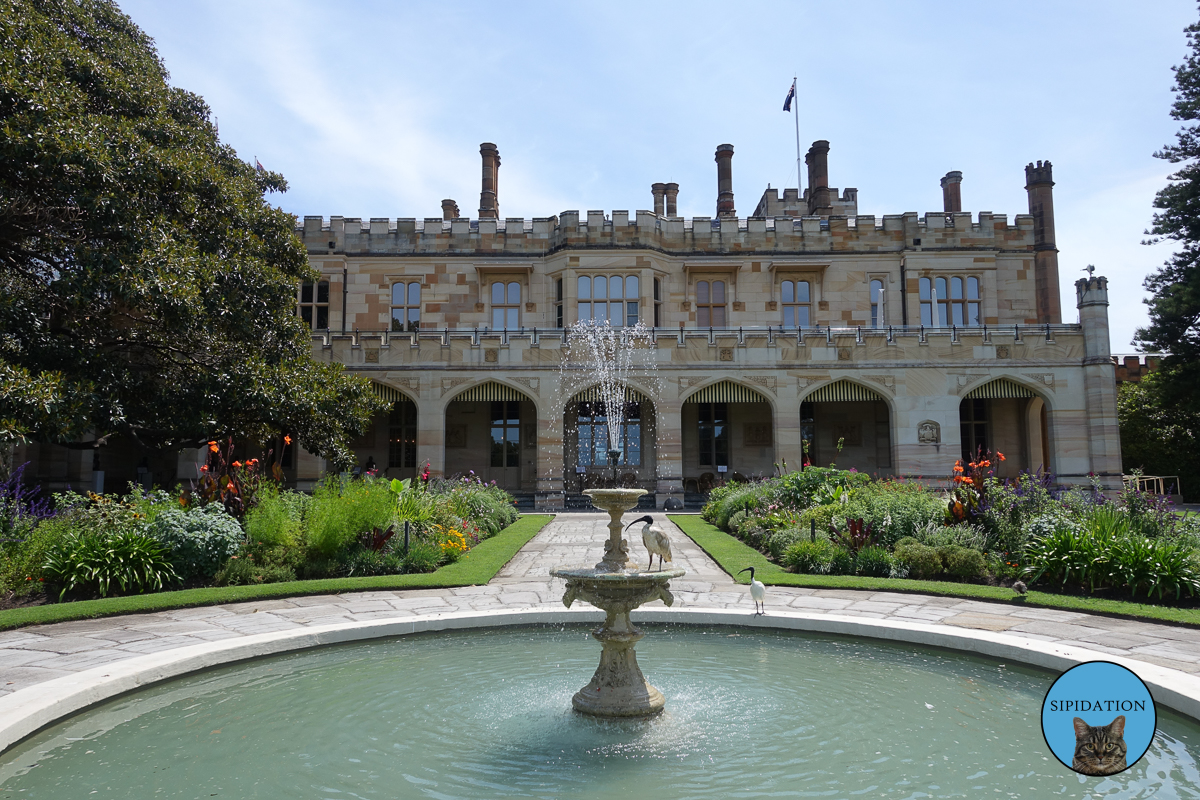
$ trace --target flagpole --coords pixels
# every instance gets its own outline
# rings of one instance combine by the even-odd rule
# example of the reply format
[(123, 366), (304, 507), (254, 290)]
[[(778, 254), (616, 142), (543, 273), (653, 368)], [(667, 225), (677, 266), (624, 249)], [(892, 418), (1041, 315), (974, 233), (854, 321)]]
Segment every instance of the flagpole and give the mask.
[(797, 160), (797, 176), (798, 194), (803, 198), (803, 178), (801, 170), (801, 154), (798, 121), (798, 95), (795, 91), (797, 83), (797, 77), (794, 77), (793, 88), (793, 108), (795, 121)]

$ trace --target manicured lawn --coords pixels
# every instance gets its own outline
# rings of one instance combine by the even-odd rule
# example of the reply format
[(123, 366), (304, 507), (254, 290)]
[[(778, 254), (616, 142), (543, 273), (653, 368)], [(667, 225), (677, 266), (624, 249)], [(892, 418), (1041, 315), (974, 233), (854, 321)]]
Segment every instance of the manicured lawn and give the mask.
[(812, 575), (791, 573), (771, 562), (761, 553), (695, 515), (667, 515), (673, 522), (739, 583), (749, 583), (749, 574), (738, 575), (739, 570), (752, 566), (756, 569), (755, 577), (767, 585), (896, 592), (958, 597), (966, 599), (1051, 608), (1200, 627), (1200, 609), (1184, 609), (1030, 590), (1024, 597), (1019, 597), (1009, 588), (963, 583), (849, 576)]
[(495, 536), (480, 543), (463, 558), (432, 573), (296, 581), (258, 585), (203, 588), (37, 606), (0, 611), (0, 630), (39, 624), (161, 610), (317, 594), (336, 594), (359, 591), (419, 588), (439, 588), (486, 584), (535, 535), (552, 519), (553, 515), (525, 515)]

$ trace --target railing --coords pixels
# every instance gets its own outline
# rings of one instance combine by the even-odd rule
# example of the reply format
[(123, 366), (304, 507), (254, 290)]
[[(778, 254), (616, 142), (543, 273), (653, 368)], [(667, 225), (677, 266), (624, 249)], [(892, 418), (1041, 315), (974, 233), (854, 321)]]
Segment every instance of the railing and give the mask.
[[(750, 339), (766, 339), (769, 344), (779, 340), (794, 341), (797, 345), (812, 344), (832, 345), (837, 340), (852, 337), (857, 345), (881, 339), (890, 344), (901, 338), (915, 338), (923, 344), (931, 338), (949, 338), (952, 342), (977, 341), (981, 343), (1037, 341), (1054, 342), (1056, 333), (1081, 333), (1082, 327), (1077, 324), (1016, 324), (1009, 326), (890, 326), (878, 327), (859, 326), (845, 327), (823, 326), (794, 327), (770, 326), (647, 328), (651, 342), (657, 345), (660, 340), (674, 340), (683, 347), (687, 339), (706, 338), (711, 345), (723, 339), (736, 339), (740, 346)], [(571, 329), (557, 328), (522, 327), (515, 329), (475, 328), (438, 329), (424, 328), (417, 331), (359, 330), (340, 332), (329, 329), (314, 331), (312, 336), (328, 348), (334, 340), (350, 340), (354, 347), (360, 346), (363, 339), (379, 339), (385, 347), (394, 342), (406, 342), (415, 347), (422, 341), (439, 341), (442, 346), (449, 346), (451, 339), (468, 340), (477, 347), (485, 340), (508, 344), (511, 339), (527, 339), (535, 347), (543, 340), (567, 342)]]
[(1135, 489), (1142, 492), (1150, 492), (1157, 495), (1170, 495), (1181, 496), (1180, 481), (1178, 476), (1157, 476), (1135, 475), (1125, 475), (1121, 478), (1126, 489)]

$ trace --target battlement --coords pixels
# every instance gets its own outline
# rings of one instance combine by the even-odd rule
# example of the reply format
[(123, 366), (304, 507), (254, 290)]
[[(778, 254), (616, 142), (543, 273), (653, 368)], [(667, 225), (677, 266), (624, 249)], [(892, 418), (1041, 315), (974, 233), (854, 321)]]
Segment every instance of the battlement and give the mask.
[[(915, 212), (893, 215), (834, 215), (829, 217), (780, 215), (714, 219), (710, 217), (663, 217), (646, 210), (587, 211), (569, 210), (547, 218), (470, 219), (414, 218), (374, 218), (306, 216), (296, 230), (310, 253), (413, 254), (452, 253), (542, 255), (561, 249), (582, 247), (646, 249), (685, 253), (770, 253), (895, 252), (917, 248), (924, 250), (983, 249), (993, 251), (1034, 250), (1034, 217), (1017, 214), (1010, 225), (1007, 216), (984, 211), (973, 217), (971, 213), (929, 212), (922, 217)], [(853, 199), (855, 190), (846, 189), (842, 196)]]
[(1037, 184), (1048, 184), (1053, 185), (1052, 172), (1052, 166), (1051, 161), (1047, 160), (1029, 164), (1025, 167), (1027, 187)]

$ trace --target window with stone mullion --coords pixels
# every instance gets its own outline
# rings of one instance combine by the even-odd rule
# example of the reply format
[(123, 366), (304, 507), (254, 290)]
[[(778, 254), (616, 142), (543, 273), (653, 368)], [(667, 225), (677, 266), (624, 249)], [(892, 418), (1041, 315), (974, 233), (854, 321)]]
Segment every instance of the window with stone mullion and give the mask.
[(302, 283), (299, 290), (298, 305), (298, 314), (310, 329), (315, 330), (325, 329), (329, 327), (329, 281), (321, 280), (315, 283), (307, 281)]
[(724, 281), (718, 280), (701, 280), (696, 283), (696, 321), (698, 327), (723, 327), (727, 324), (726, 307), (726, 285)]
[[(919, 292), (921, 324), (930, 327), (976, 327), (982, 325), (980, 280), (978, 276), (958, 276), (920, 277), (919, 282)], [(936, 318), (934, 311), (936, 304)]]
[(597, 324), (607, 323), (612, 327), (635, 326), (639, 320), (639, 278), (635, 275), (580, 275), (577, 284), (577, 319), (581, 321), (590, 320)]
[(420, 306), (421, 286), (420, 282), (397, 282), (392, 285), (391, 314), (391, 330), (395, 332), (402, 331), (414, 331), (419, 330), (420, 320)]

